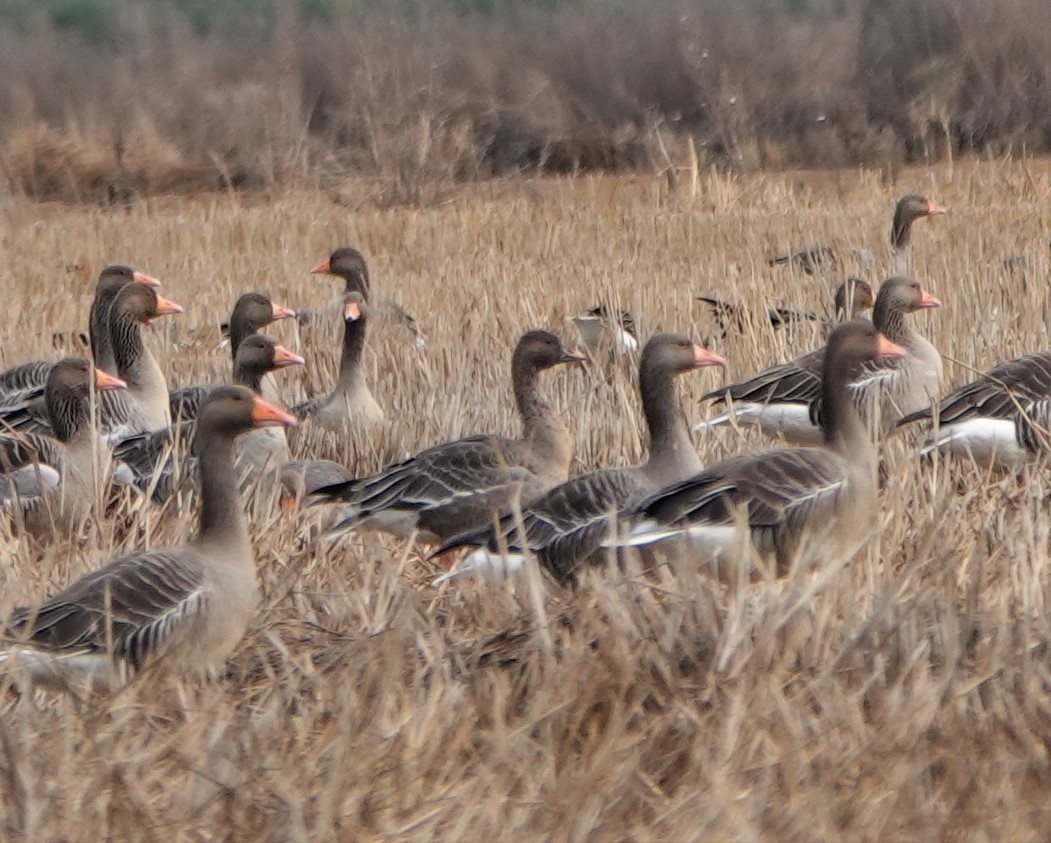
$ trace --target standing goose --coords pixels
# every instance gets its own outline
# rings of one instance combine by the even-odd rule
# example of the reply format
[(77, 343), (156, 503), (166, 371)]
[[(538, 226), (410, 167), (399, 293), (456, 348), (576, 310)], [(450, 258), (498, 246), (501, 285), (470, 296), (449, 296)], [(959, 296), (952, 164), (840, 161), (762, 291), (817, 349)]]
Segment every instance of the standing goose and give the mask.
[(165, 377), (155, 359), (142, 341), (141, 327), (162, 316), (183, 313), (181, 305), (161, 297), (150, 287), (138, 284), (125, 285), (117, 294), (109, 313), (110, 336), (118, 376), (127, 383), (127, 391), (104, 393), (100, 402), (100, 424), (105, 433), (120, 435), (163, 428), (170, 424), (169, 397)]
[[(890, 243), (893, 260), (893, 275), (903, 275), (908, 273), (906, 252), (911, 241), (912, 227), (916, 221), (923, 218), (947, 213), (945, 208), (916, 193), (910, 193), (900, 198), (896, 204), (891, 225)], [(769, 265), (784, 265), (795, 266), (807, 274), (813, 274), (824, 264), (834, 264), (836, 259), (833, 249), (829, 246), (811, 246), (794, 254), (774, 258), (768, 261)], [(874, 262), (875, 258), (869, 252), (867, 256), (868, 262)]]
[(229, 386), (213, 390), (198, 420), (194, 449), (198, 457), (201, 503), (198, 533), (189, 544), (171, 549), (135, 552), (112, 561), (49, 598), (38, 608), (16, 609), (9, 626), (23, 641), (0, 655), (0, 661), (25, 669), (35, 681), (60, 684), (77, 680), (100, 690), (126, 680), (130, 674), (159, 659), (171, 673), (216, 676), (242, 637), (257, 605), (257, 592), (254, 560), (234, 473), (234, 444), (236, 436), (259, 426), (295, 424), (292, 417), (242, 387)]
[(936, 417), (936, 425), (926, 442), (922, 453), (943, 449), (958, 455), (969, 455), (982, 464), (1012, 467), (1033, 459), (1046, 449), (1046, 431), (1051, 430), (1051, 353), (1041, 352), (1019, 357), (993, 367), (976, 380), (960, 387), (941, 400), (936, 414), (929, 406), (900, 418), (899, 426)]
[[(909, 353), (903, 361), (889, 360), (874, 366), (863, 381), (852, 389), (852, 393), (874, 436), (882, 437), (888, 433), (900, 415), (929, 405), (932, 396), (938, 393), (943, 368), (940, 355), (930, 343), (907, 325), (904, 314), (919, 310), (941, 307), (941, 302), (912, 279), (895, 276), (880, 286), (873, 313), (874, 326), (893, 342), (906, 348)], [(782, 437), (794, 444), (813, 445), (823, 440), (816, 418), (821, 398), (821, 379), (826, 351), (824, 347), (746, 379), (716, 390), (702, 397), (727, 405), (726, 412), (698, 425), (698, 429), (734, 423), (745, 426), (758, 426), (769, 437)]]
[(31, 433), (0, 438), (0, 464), (6, 490), (5, 497), (14, 502), (10, 491), (16, 489), (26, 528), (35, 535), (50, 535), (56, 527), (66, 529), (77, 526), (95, 499), (96, 480), (108, 470), (109, 453), (92, 422), (89, 402), (92, 382), (99, 392), (125, 388), (124, 382), (79, 358), (67, 358), (53, 364), (45, 386), (44, 401), (52, 436)]
[[(192, 474), (193, 464), (187, 448), (195, 433), (194, 425), (209, 396), (217, 387), (213, 385), (198, 385), (180, 390), (180, 403), (172, 407), (173, 418), (181, 420), (172, 427), (138, 434), (125, 438), (114, 446), (114, 458), (117, 464), (113, 479), (119, 485), (132, 485), (143, 491), (153, 488), (153, 499), (158, 502), (165, 500), (178, 488), (178, 479)], [(304, 360), (263, 335), (253, 334), (240, 343), (233, 372), (233, 384), (248, 388), (261, 398), (263, 377), (276, 370), (303, 364)], [(283, 427), (268, 427), (251, 431), (240, 438), (237, 444), (237, 472), (243, 486), (258, 481), (264, 471), (279, 472), (281, 467), (289, 458), (287, 439)]]
[[(368, 267), (364, 257), (357, 249), (350, 247), (341, 247), (334, 250), (329, 257), (319, 262), (309, 272), (315, 275), (338, 277), (344, 281), (343, 295), (353, 292), (359, 292), (366, 303), (370, 301), (370, 279)], [(410, 333), (416, 347), (423, 347), (425, 342), (416, 319), (400, 305), (389, 299), (383, 299), (379, 301), (372, 300), (375, 315), (392, 321)], [(301, 321), (309, 322), (317, 318), (317, 312), (304, 310), (300, 311)], [(325, 307), (325, 312), (335, 308)]]
[(383, 411), (369, 390), (362, 367), (362, 355), (365, 341), (369, 311), (362, 292), (350, 291), (343, 296), (344, 337), (338, 378), (335, 388), (328, 395), (303, 402), (292, 408), (292, 413), (301, 420), (309, 418), (326, 429), (338, 430), (347, 425), (371, 425), (381, 422), (384, 417)]
[[(675, 388), (675, 378), (682, 373), (707, 366), (725, 365), (724, 359), (678, 334), (660, 334), (650, 339), (642, 352), (639, 368), (639, 386), (650, 439), (649, 459), (640, 466), (609, 468), (574, 477), (542, 494), (519, 513), (506, 513), (497, 525), (487, 524), (447, 540), (434, 555), (463, 546), (477, 547), (458, 568), (436, 579), (436, 584), (458, 574), (520, 568), (524, 558), (523, 547), (538, 557), (541, 565), (561, 582), (574, 582), (579, 566), (600, 550), (601, 542), (609, 534), (610, 518), (657, 490), (699, 472), (703, 468), (691, 442)], [(501, 556), (504, 549), (512, 552)]]
[[(110, 265), (103, 269), (97, 280), (95, 294), (89, 314), (89, 341), (95, 366), (110, 374), (116, 374), (116, 367), (114, 362), (107, 324), (109, 310), (116, 295), (126, 284), (137, 283), (156, 288), (161, 285), (157, 279), (124, 265)], [(56, 361), (35, 360), (16, 365), (0, 372), (0, 393), (4, 404), (21, 404), (33, 397), (32, 390), (42, 390)]]
[[(876, 298), (869, 283), (859, 278), (848, 278), (836, 288), (833, 301), (834, 317), (823, 316), (813, 311), (801, 311), (780, 307), (768, 307), (767, 318), (775, 330), (789, 324), (805, 321), (820, 321), (828, 334), (839, 323), (856, 318), (862, 311), (873, 307)], [(741, 307), (710, 296), (697, 296), (696, 299), (710, 305), (722, 337), (726, 335), (731, 326), (740, 334), (748, 329)]]
[(89, 339), (93, 358), (96, 367), (110, 374), (116, 374), (117, 370), (108, 323), (109, 312), (117, 295), (123, 287), (130, 283), (140, 283), (155, 289), (160, 288), (160, 280), (122, 265), (113, 265), (105, 268), (100, 275), (96, 288), (96, 293), (89, 316)]
[(554, 334), (534, 329), (521, 337), (512, 356), (512, 380), (516, 403), (522, 423), (522, 436), (517, 440), (491, 434), (481, 434), (431, 447), (372, 476), (322, 487), (314, 494), (317, 502), (342, 502), (347, 504), (341, 521), (332, 529), (336, 531), (354, 528), (386, 531), (405, 538), (416, 534), (429, 543), (438, 543), (457, 533), (476, 526), (507, 510), (518, 499), (525, 506), (543, 491), (566, 480), (572, 456), (572, 437), (568, 429), (538, 390), (540, 372), (559, 364), (583, 360), (583, 356), (566, 350)]
[(732, 575), (735, 563), (750, 557), (748, 545), (763, 558), (774, 562), (779, 577), (797, 567), (805, 569), (817, 564), (836, 565), (850, 558), (874, 530), (877, 514), (877, 454), (850, 392), (851, 384), (875, 362), (907, 357), (906, 350), (880, 334), (872, 324), (859, 319), (836, 328), (830, 338), (821, 379), (823, 405), (822, 424), (823, 446), (767, 450), (730, 457), (690, 478), (667, 487), (642, 502), (628, 519), (635, 524), (629, 535), (611, 544), (641, 546), (672, 540), (687, 541), (690, 557), (715, 568), (721, 576)]

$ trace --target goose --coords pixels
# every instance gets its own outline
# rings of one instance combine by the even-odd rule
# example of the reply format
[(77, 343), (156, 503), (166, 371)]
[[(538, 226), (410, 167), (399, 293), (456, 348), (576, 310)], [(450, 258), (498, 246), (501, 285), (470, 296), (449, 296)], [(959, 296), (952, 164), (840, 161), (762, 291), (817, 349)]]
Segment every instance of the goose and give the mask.
[[(102, 270), (97, 280), (95, 294), (89, 313), (89, 342), (96, 367), (110, 374), (117, 374), (108, 331), (106, 327), (109, 310), (118, 292), (127, 284), (140, 283), (156, 289), (160, 286), (160, 280), (125, 265), (109, 265)], [(4, 405), (22, 404), (31, 399), (40, 395), (55, 363), (50, 360), (35, 360), (18, 364), (0, 372), (0, 399)]]
[[(192, 475), (193, 466), (188, 447), (195, 432), (195, 423), (209, 396), (217, 387), (213, 385), (198, 385), (180, 390), (181, 403), (173, 408), (173, 417), (180, 420), (171, 427), (126, 437), (114, 445), (114, 482), (118, 485), (131, 485), (142, 491), (152, 490), (152, 497), (156, 503), (166, 500), (179, 488), (179, 478)], [(289, 457), (287, 438), (281, 426), (251, 430), (238, 439), (235, 466), (243, 488), (258, 483), (266, 471), (277, 473)], [(233, 383), (247, 388), (261, 397), (263, 377), (270, 372), (304, 363), (304, 359), (262, 335), (254, 334), (240, 342), (233, 373)]]
[(1015, 358), (991, 368), (976, 380), (962, 386), (943, 398), (938, 404), (936, 413), (930, 406), (906, 415), (897, 422), (899, 427), (923, 420), (932, 421), (934, 428), (921, 450), (922, 455), (941, 449), (957, 455), (969, 454), (980, 464), (1002, 467), (1013, 467), (1033, 459), (1046, 449), (1044, 438), (1051, 427), (1051, 353), (1039, 352)]
[(434, 581), (438, 584), (463, 573), (485, 574), (519, 569), (524, 561), (524, 547), (537, 557), (542, 567), (563, 583), (574, 582), (579, 565), (598, 552), (613, 515), (669, 484), (693, 475), (703, 467), (692, 445), (675, 389), (676, 376), (698, 368), (725, 365), (724, 359), (680, 334), (658, 334), (648, 341), (639, 360), (639, 386), (650, 439), (649, 457), (644, 464), (633, 467), (608, 468), (574, 477), (540, 495), (520, 512), (505, 513), (497, 524), (486, 524), (445, 541), (434, 556), (464, 546), (477, 548), (456, 568)]
[[(947, 209), (917, 193), (909, 193), (899, 199), (895, 206), (890, 233), (890, 243), (893, 260), (893, 272), (897, 275), (908, 274), (906, 251), (910, 243), (913, 225), (917, 220), (927, 217), (947, 214)], [(784, 265), (796, 267), (808, 275), (815, 274), (824, 264), (836, 264), (836, 256), (831, 246), (811, 246), (796, 253), (773, 258), (768, 261), (769, 266)], [(874, 256), (867, 254), (868, 262), (874, 261)]]
[(300, 420), (310, 419), (323, 428), (337, 430), (347, 425), (373, 425), (383, 421), (384, 413), (368, 388), (362, 368), (362, 357), (369, 314), (369, 309), (361, 292), (351, 291), (343, 296), (344, 335), (339, 373), (337, 383), (332, 392), (325, 396), (302, 402), (292, 408), (292, 413)]
[(598, 359), (603, 350), (611, 346), (614, 354), (618, 356), (635, 353), (639, 347), (637, 327), (634, 316), (628, 311), (622, 310), (615, 318), (611, 317), (610, 309), (603, 304), (587, 309), (586, 314), (570, 317), (566, 320), (576, 328), (580, 345), (592, 360)]
[[(856, 317), (863, 311), (874, 306), (875, 299), (871, 285), (863, 279), (850, 277), (837, 286), (833, 299), (834, 317), (830, 318), (811, 311), (799, 311), (781, 307), (768, 307), (767, 318), (774, 329), (778, 329), (788, 324), (804, 321), (820, 321), (828, 334), (836, 324)], [(696, 296), (696, 299), (709, 305), (719, 327), (721, 335), (725, 336), (732, 323), (738, 333), (743, 333), (748, 326), (740, 306), (726, 302), (714, 296)]]
[(45, 387), (44, 400), (52, 436), (33, 433), (0, 437), (0, 469), (5, 502), (20, 505), (25, 526), (30, 533), (43, 537), (51, 535), (56, 527), (66, 529), (77, 526), (90, 509), (95, 497), (96, 480), (107, 473), (109, 452), (91, 419), (90, 394), (92, 383), (99, 392), (123, 389), (127, 386), (122, 380), (94, 367), (83, 358), (65, 358), (52, 365)]
[(257, 605), (255, 563), (234, 474), (234, 443), (237, 436), (259, 426), (296, 424), (294, 418), (240, 386), (217, 387), (209, 396), (199, 418), (195, 440), (201, 498), (198, 532), (188, 544), (175, 548), (133, 552), (105, 564), (44, 601), (39, 607), (16, 609), (8, 626), (21, 640), (0, 655), (0, 663), (27, 671), (28, 678), (42, 684), (84, 683), (95, 690), (108, 690), (153, 663), (175, 675), (215, 677), (242, 637)]
[[(886, 336), (909, 351), (907, 359), (877, 364), (864, 380), (852, 389), (855, 399), (874, 437), (885, 437), (901, 414), (927, 406), (939, 390), (943, 372), (942, 359), (934, 346), (908, 326), (904, 318), (906, 313), (940, 307), (942, 303), (912, 279), (894, 276), (880, 286), (873, 312), (873, 324)], [(752, 377), (708, 393), (701, 399), (727, 405), (725, 412), (697, 425), (698, 430), (733, 423), (744, 426), (757, 426), (769, 437), (782, 437), (793, 444), (812, 445), (820, 443), (823, 438), (815, 416), (820, 412), (821, 382), (825, 353), (824, 347), (788, 362), (763, 371)]]
[(513, 353), (511, 368), (515, 400), (522, 423), (522, 436), (515, 440), (492, 434), (480, 434), (430, 447), (371, 476), (322, 487), (315, 492), (314, 503), (341, 502), (345, 505), (343, 516), (331, 530), (336, 533), (350, 529), (381, 530), (405, 538), (416, 536), (433, 545), (508, 509), (516, 499), (526, 504), (540, 493), (567, 479), (572, 455), (572, 434), (538, 390), (539, 373), (556, 365), (582, 361), (584, 356), (567, 350), (554, 334), (534, 329), (521, 336)]
[[(369, 302), (370, 294), (370, 277), (366, 260), (360, 251), (352, 247), (339, 247), (332, 252), (329, 257), (320, 261), (310, 269), (310, 273), (314, 275), (338, 277), (344, 281), (343, 295), (353, 292), (359, 292), (365, 302)], [(415, 317), (398, 304), (388, 299), (372, 303), (378, 315), (389, 319), (409, 332), (416, 347), (421, 349), (426, 344), (421, 330)], [(301, 324), (316, 321), (318, 313), (307, 310), (301, 310)]]
[(763, 560), (774, 563), (778, 577), (797, 569), (809, 569), (819, 562), (832, 567), (850, 559), (876, 528), (878, 455), (850, 392), (851, 386), (874, 362), (905, 359), (908, 350), (886, 338), (870, 323), (859, 319), (837, 327), (830, 336), (821, 379), (823, 405), (821, 446), (764, 450), (730, 457), (689, 478), (673, 484), (651, 495), (625, 516), (631, 532), (606, 543), (608, 547), (643, 546), (672, 541), (686, 543), (690, 558), (711, 566), (721, 579), (732, 578), (736, 563), (749, 555), (749, 545)]

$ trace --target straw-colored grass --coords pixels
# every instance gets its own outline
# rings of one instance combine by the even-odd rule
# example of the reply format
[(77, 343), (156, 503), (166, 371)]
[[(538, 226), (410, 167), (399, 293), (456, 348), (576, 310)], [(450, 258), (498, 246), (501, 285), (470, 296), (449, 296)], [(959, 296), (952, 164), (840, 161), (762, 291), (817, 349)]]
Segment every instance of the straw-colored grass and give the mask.
[[(1051, 832), (1051, 666), (1048, 649), (1048, 483), (1043, 469), (990, 477), (968, 465), (920, 464), (897, 442), (888, 451), (889, 485), (882, 498), (882, 531), (848, 567), (824, 577), (725, 589), (684, 567), (649, 579), (634, 572), (595, 572), (577, 593), (559, 592), (534, 576), (517, 585), (427, 586), (437, 568), (386, 537), (318, 543), (312, 512), (254, 523), (263, 608), (221, 682), (190, 688), (149, 674), (110, 699), (39, 693), (20, 696), (0, 676), (0, 837), (5, 839), (358, 840), (1042, 840)], [(230, 363), (216, 327), (240, 291), (258, 289), (291, 306), (322, 306), (339, 288), (306, 272), (335, 245), (356, 244), (370, 257), (376, 298), (393, 298), (417, 315), (429, 343), (419, 350), (391, 320), (374, 321), (367, 367), (390, 424), (369, 441), (348, 441), (304, 427), (293, 449), (367, 471), (426, 444), (478, 430), (515, 432), (506, 372), (514, 337), (531, 326), (564, 330), (564, 318), (599, 300), (614, 299), (637, 314), (644, 333), (674, 328), (703, 338), (712, 328), (691, 297), (705, 291), (758, 306), (768, 300), (821, 308), (833, 282), (766, 266), (765, 257), (789, 247), (829, 241), (849, 260), (851, 245), (872, 249), (883, 266), (894, 198), (915, 189), (952, 208), (949, 216), (917, 224), (912, 272), (946, 307), (913, 318), (950, 359), (981, 369), (1009, 356), (1047, 347), (1050, 178), (1040, 166), (989, 163), (899, 174), (891, 184), (868, 172), (681, 181), (588, 179), (479, 187), (439, 209), (349, 212), (319, 194), (280, 195), (266, 204), (228, 196), (146, 201), (121, 211), (8, 203), (0, 208), (0, 293), (3, 303), (2, 364), (53, 352), (51, 331), (83, 327), (95, 275), (103, 262), (128, 261), (161, 278), (187, 315), (155, 324), (149, 343), (177, 383), (224, 376)], [(0, 557), (0, 608), (39, 597), (125, 548), (173, 543), (193, 530), (193, 514), (170, 507), (118, 523), (100, 519), (81, 540), (41, 548), (12, 537)], [(545, 383), (577, 432), (577, 470), (638, 460), (645, 442), (630, 375), (612, 366), (551, 372)], [(717, 343), (736, 378), (820, 341), (810, 330), (774, 335), (757, 318), (753, 330)], [(335, 343), (308, 344), (285, 322), (270, 333), (308, 356), (306, 372), (280, 374), (289, 395), (322, 388), (335, 373)], [(758, 438), (721, 430), (696, 441), (706, 461), (757, 445)], [(693, 421), (705, 414), (695, 399), (721, 376), (709, 369), (683, 377), (684, 409)], [(1000, 265), (1010, 255), (1026, 255), (1028, 268), (1012, 272)], [(949, 364), (953, 384), (972, 376), (967, 367)]]

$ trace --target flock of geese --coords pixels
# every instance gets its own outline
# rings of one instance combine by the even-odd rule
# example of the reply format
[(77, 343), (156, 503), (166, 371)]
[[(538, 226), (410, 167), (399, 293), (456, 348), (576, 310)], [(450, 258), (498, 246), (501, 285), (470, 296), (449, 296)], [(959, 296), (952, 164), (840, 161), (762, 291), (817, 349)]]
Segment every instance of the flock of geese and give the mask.
[[(684, 559), (722, 579), (746, 579), (760, 569), (777, 576), (847, 561), (876, 529), (880, 444), (903, 426), (924, 420), (931, 428), (924, 450), (942, 449), (1001, 465), (1018, 465), (1041, 451), (1041, 432), (1051, 425), (1051, 353), (1032, 354), (1003, 363), (939, 401), (943, 373), (940, 353), (910, 325), (910, 315), (942, 304), (910, 277), (894, 274), (874, 290), (861, 279), (849, 279), (836, 290), (833, 318), (779, 308), (768, 311), (772, 328), (798, 320), (823, 321), (828, 335), (825, 346), (705, 395), (716, 413), (698, 427), (753, 426), (782, 441), (780, 446), (737, 455), (705, 467), (694, 450), (675, 380), (693, 370), (725, 366), (723, 358), (685, 336), (663, 332), (648, 338), (638, 355), (638, 383), (650, 442), (645, 462), (570, 477), (573, 435), (542, 389), (545, 371), (592, 357), (604, 336), (617, 355), (639, 350), (632, 316), (597, 308), (575, 319), (581, 345), (567, 346), (552, 332), (532, 329), (520, 337), (511, 357), (511, 380), (522, 431), (516, 438), (484, 433), (431, 446), (368, 477), (326, 460), (291, 460), (285, 430), (302, 422), (342, 431), (382, 423), (383, 412), (370, 391), (361, 365), (367, 322), (383, 305), (370, 303), (369, 269), (357, 249), (339, 248), (310, 271), (344, 280), (339, 306), (299, 314), (255, 292), (238, 298), (228, 323), (232, 367), (229, 385), (198, 384), (171, 389), (141, 336), (143, 325), (184, 310), (158, 292), (158, 280), (124, 265), (103, 268), (88, 318), (92, 362), (76, 358), (24, 362), (0, 373), (0, 494), (17, 527), (43, 540), (76, 533), (112, 486), (129, 487), (149, 501), (162, 502), (188, 488), (200, 498), (196, 535), (184, 546), (131, 553), (108, 562), (35, 606), (16, 608), (7, 619), (0, 670), (61, 687), (75, 680), (96, 688), (117, 686), (151, 663), (181, 674), (216, 675), (243, 635), (257, 605), (255, 566), (241, 493), (248, 492), (273, 505), (334, 504), (330, 533), (380, 531), (427, 544), (457, 561), (435, 584), (466, 576), (507, 576), (532, 558), (558, 583), (576, 585), (582, 570), (628, 552)], [(338, 380), (327, 395), (285, 408), (274, 373), (305, 360), (258, 332), (279, 319), (343, 323), (343, 347)], [(916, 220), (946, 211), (921, 196), (908, 195), (896, 205), (890, 245), (901, 254)], [(704, 297), (724, 332), (746, 325), (742, 306)], [(817, 245), (773, 262), (810, 272), (834, 252)], [(857, 317), (872, 307), (872, 321)]]

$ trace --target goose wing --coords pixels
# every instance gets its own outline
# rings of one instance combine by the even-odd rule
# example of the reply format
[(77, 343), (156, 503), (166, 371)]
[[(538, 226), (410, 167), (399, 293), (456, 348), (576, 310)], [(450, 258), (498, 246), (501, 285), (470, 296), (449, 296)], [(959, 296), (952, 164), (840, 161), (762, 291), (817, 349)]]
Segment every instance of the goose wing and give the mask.
[(612, 468), (578, 476), (545, 492), (519, 513), (505, 513), (499, 521), (458, 535), (445, 542), (438, 552), (465, 546), (485, 547), (493, 551), (505, 549), (517, 551), (530, 550), (553, 576), (561, 582), (571, 581), (582, 563), (594, 555), (610, 531), (611, 522), (621, 510), (638, 501), (649, 489), (636, 469)]
[(446, 502), (457, 495), (478, 493), (496, 484), (506, 484), (509, 470), (518, 465), (520, 457), (518, 444), (498, 436), (481, 434), (426, 449), (371, 476), (337, 483), (319, 488), (315, 493), (322, 502), (344, 501), (374, 512), (392, 506), (420, 509)]
[[(999, 364), (986, 372), (979, 378), (955, 390), (940, 402), (938, 414), (939, 423), (944, 426), (974, 418), (1008, 419), (1016, 416), (1020, 403), (1023, 407), (1029, 401), (1038, 401), (1051, 396), (1051, 353), (1033, 353)], [(934, 417), (932, 409), (926, 408), (905, 416), (898, 421), (899, 426)]]
[(637, 512), (664, 527), (686, 528), (699, 524), (728, 525), (734, 523), (735, 513), (743, 511), (753, 532), (778, 529), (791, 524), (801, 527), (827, 512), (846, 483), (847, 475), (841, 459), (831, 451), (821, 448), (799, 448), (753, 452), (728, 459), (686, 480), (666, 488), (649, 497), (639, 505)]
[(821, 376), (825, 352), (823, 347), (786, 363), (770, 368), (746, 380), (737, 382), (713, 391), (703, 396), (702, 400), (715, 399), (717, 403), (726, 403), (728, 399), (737, 402), (752, 402), (761, 404), (784, 403), (809, 404), (821, 395)]
[(200, 567), (194, 564), (193, 553), (189, 548), (135, 553), (117, 559), (87, 575), (53, 596), (37, 609), (17, 609), (10, 624), (33, 644), (51, 650), (86, 650), (105, 653), (111, 641), (114, 654), (138, 668), (152, 655), (158, 653), (178, 628), (206, 609), (207, 599)]

